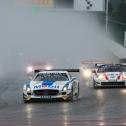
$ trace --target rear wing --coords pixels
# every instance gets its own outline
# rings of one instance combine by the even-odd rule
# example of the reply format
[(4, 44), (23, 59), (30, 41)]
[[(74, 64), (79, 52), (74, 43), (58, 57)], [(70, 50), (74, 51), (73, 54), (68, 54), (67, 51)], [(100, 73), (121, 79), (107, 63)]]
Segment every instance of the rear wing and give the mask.
[(52, 69), (50, 70), (43, 70), (46, 71), (62, 71), (75, 72), (79, 72), (79, 69)]

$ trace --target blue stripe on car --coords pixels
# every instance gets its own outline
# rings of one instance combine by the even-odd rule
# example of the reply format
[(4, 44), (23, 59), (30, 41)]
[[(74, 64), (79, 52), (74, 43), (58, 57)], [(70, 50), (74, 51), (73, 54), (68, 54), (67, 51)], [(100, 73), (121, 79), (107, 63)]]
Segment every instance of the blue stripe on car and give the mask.
[(42, 85), (52, 86), (55, 82), (56, 81), (46, 81), (42, 82)]

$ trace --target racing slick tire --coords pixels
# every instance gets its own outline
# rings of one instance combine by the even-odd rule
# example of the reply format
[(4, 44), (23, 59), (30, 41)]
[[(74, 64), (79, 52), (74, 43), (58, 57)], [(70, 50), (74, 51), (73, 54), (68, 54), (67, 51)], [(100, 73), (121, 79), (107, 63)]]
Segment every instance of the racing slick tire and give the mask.
[(67, 100), (70, 101), (72, 102), (73, 100), (73, 85), (72, 87), (71, 94), (69, 99)]
[(78, 87), (77, 91), (74, 96), (74, 99), (72, 100), (78, 100), (79, 99), (79, 95), (80, 89), (79, 91), (80, 87), (79, 89), (79, 84), (78, 82)]
[(74, 95), (73, 90), (73, 86), (72, 88), (71, 95), (69, 101), (73, 102), (74, 101), (78, 100), (79, 96), (79, 82), (78, 84), (78, 88), (76, 93)]

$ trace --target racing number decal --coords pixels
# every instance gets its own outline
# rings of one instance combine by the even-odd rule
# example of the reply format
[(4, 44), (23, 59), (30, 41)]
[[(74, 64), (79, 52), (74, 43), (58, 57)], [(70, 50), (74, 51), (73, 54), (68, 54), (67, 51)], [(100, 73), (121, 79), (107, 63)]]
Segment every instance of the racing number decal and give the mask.
[(55, 85), (54, 82), (43, 82), (43, 83), (38, 85), (34, 85), (34, 89), (42, 89), (43, 87), (43, 89), (47, 88), (58, 89), (60, 88), (59, 85)]

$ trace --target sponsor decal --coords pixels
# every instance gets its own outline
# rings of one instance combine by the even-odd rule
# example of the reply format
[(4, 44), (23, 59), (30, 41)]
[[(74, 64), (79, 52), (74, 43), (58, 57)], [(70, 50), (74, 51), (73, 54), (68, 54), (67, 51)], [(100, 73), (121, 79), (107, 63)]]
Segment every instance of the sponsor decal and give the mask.
[(35, 85), (34, 88), (35, 89), (50, 88), (55, 89), (59, 89), (59, 85), (55, 85), (54, 82), (49, 81), (47, 82), (43, 82), (43, 83), (39, 85)]
[(34, 89), (38, 89), (42, 88), (42, 85), (36, 85), (35, 84)]

